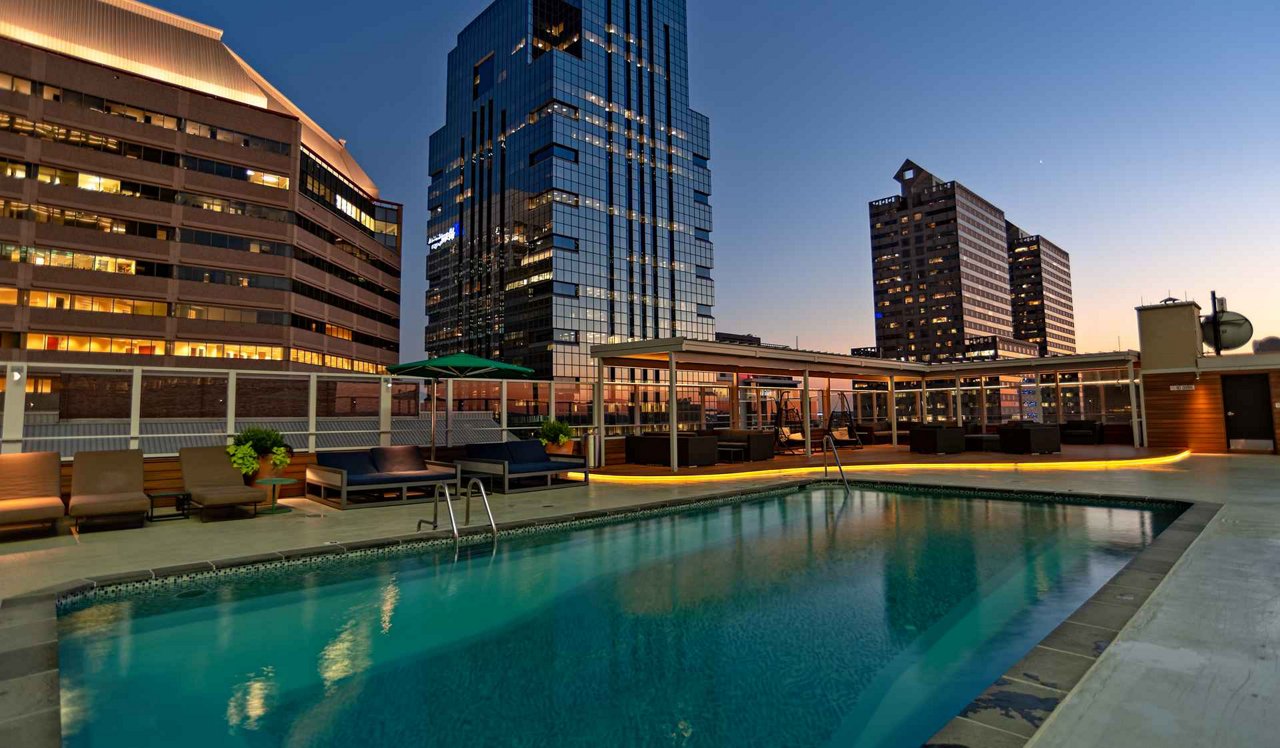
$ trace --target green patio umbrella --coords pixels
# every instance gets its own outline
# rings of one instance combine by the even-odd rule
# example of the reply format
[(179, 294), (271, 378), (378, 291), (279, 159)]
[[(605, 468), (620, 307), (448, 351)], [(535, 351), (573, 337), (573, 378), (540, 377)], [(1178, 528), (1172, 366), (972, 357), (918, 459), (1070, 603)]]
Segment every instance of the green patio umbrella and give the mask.
[(503, 362), (486, 359), (466, 353), (458, 353), (421, 361), (394, 365), (387, 367), (390, 373), (395, 375), (420, 377), (432, 380), (431, 423), (431, 458), (435, 459), (436, 449), (436, 401), (435, 386), (439, 379), (457, 379), (472, 378), (496, 374), (525, 377), (536, 373), (533, 369)]

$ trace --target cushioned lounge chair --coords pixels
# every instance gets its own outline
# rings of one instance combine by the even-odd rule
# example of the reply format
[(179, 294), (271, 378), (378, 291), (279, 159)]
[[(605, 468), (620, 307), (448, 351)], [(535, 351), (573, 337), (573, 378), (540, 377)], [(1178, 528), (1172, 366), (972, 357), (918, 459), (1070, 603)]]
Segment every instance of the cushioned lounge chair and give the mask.
[(77, 452), (73, 461), (73, 472), (69, 512), (78, 525), (84, 519), (120, 518), (125, 519), (136, 518), (139, 526), (143, 525), (150, 508), (150, 502), (144, 490), (144, 470), (143, 453), (139, 450), (119, 450), (115, 451), (89, 451)]
[(30, 452), (11, 454), (0, 454), (0, 525), (19, 525), (48, 523), (55, 529), (66, 512), (61, 496), (60, 473), (60, 455), (55, 452)]
[[(459, 490), (461, 470), (456, 464), (424, 460), (420, 447), (412, 446), (397, 446), (354, 451), (317, 453), (315, 465), (307, 466), (306, 487), (308, 496), (327, 504), (334, 504), (332, 493), (337, 492), (336, 506), (343, 509), (428, 501), (433, 499), (435, 486), (444, 485), (453, 489), (455, 493)], [(352, 494), (367, 497), (364, 501), (347, 501)], [(387, 501), (386, 496), (393, 493), (397, 497)]]
[[(492, 479), (495, 492), (506, 493), (583, 485), (589, 482), (589, 472), (585, 458), (548, 454), (540, 441), (535, 439), (518, 441), (467, 445), (465, 458), (458, 461), (465, 475), (471, 473)], [(555, 477), (571, 471), (583, 473), (582, 482), (555, 482)], [(512, 481), (530, 481), (539, 479), (537, 484), (521, 487), (512, 487)], [(711, 439), (713, 451), (715, 442)]]
[(180, 449), (179, 458), (185, 490), (190, 494), (192, 503), (200, 506), (202, 522), (206, 517), (206, 511), (210, 508), (242, 506), (252, 505), (256, 517), (258, 504), (266, 501), (267, 497), (262, 490), (244, 485), (243, 475), (232, 465), (224, 447), (198, 447)]

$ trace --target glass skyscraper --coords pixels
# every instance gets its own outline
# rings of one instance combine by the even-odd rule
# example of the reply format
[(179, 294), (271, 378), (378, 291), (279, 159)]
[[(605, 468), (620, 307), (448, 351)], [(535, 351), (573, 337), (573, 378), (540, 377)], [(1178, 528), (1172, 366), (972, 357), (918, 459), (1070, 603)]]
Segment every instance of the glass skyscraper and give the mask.
[(446, 122), (430, 139), (430, 168), (426, 353), (433, 356), (462, 351), (530, 366), (542, 376), (580, 382), (595, 377), (588, 352), (592, 344), (664, 337), (714, 338), (710, 186), (709, 119), (689, 108), (685, 3), (681, 0), (496, 0), (459, 34), (457, 46), (449, 53)]

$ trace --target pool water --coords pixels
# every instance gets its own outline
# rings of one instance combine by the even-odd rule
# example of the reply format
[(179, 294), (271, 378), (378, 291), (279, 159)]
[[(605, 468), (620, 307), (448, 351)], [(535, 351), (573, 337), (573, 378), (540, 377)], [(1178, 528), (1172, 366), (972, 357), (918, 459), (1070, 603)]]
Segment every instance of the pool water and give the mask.
[(60, 646), (64, 735), (66, 746), (477, 746), (912, 746), (921, 744), (1074, 610), (1178, 515), (1174, 508), (1139, 509), (894, 493), (815, 486), (738, 503), (589, 528), (504, 539), (495, 546), (432, 550), (418, 555), (347, 560), (184, 582), (82, 607), (62, 615)]

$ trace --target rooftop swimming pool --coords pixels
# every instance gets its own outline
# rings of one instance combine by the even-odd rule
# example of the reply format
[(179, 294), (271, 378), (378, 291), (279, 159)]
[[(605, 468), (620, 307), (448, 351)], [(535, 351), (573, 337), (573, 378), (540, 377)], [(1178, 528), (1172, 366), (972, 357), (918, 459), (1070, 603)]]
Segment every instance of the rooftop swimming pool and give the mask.
[(451, 545), (408, 554), (341, 558), (167, 583), (71, 606), (59, 619), (64, 744), (97, 748), (166, 744), (187, 746), (627, 746), (916, 746), (925, 741), (1108, 580), (1180, 513), (1173, 507), (1132, 508), (864, 490), (817, 485), (668, 515), (512, 537), (456, 550)]

